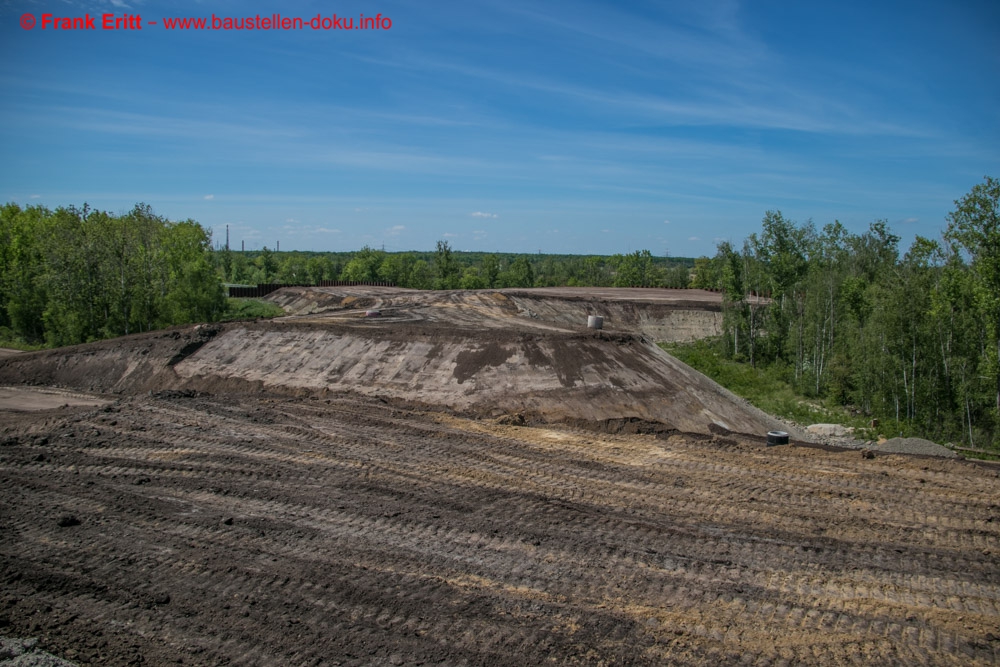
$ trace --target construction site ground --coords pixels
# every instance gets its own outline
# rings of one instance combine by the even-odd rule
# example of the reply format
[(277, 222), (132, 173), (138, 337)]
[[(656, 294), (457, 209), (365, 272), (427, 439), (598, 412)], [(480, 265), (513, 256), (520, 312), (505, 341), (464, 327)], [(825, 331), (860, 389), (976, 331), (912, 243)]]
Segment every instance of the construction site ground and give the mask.
[[(844, 450), (802, 442), (768, 448), (761, 433), (721, 429), (713, 417), (758, 426), (767, 421), (707, 386), (691, 386), (701, 401), (674, 415), (664, 408), (605, 428), (566, 407), (494, 414), (476, 396), (491, 396), (482, 374), (562, 367), (561, 345), (640, 358), (621, 382), (646, 380), (660, 357), (625, 327), (602, 338), (571, 331), (541, 308), (500, 304), (494, 328), (523, 332), (531, 344), (504, 330), (495, 355), (480, 332), (466, 346), (487, 356), (464, 368), (458, 361), (426, 365), (430, 380), (465, 387), (461, 405), (412, 399), (407, 341), (427, 325), (444, 346), (463, 346), (461, 330), (448, 339), (434, 315), (397, 312), (405, 328), (390, 334), (359, 312), (301, 294), (277, 297), (317, 302), (306, 322), (249, 323), (147, 334), (57, 351), (18, 354), (0, 359), (0, 636), (38, 638), (38, 647), (79, 664), (314, 665), (740, 664), (883, 664), (992, 665), (1000, 659), (1000, 467), (970, 461)], [(370, 339), (380, 355), (406, 353), (391, 378), (368, 374), (379, 392), (297, 382), (287, 367), (273, 368), (289, 379), (269, 385), (225, 357), (239, 341), (273, 337), (281, 363), (302, 364), (296, 345), (315, 345), (323, 313), (352, 322), (330, 322), (329, 341)], [(563, 390), (600, 401), (599, 373), (583, 364), (534, 398), (541, 405)], [(445, 299), (468, 323), (481, 304)], [(679, 428), (676, 423), (702, 414), (706, 428)], [(687, 371), (663, 359), (665, 375)], [(433, 359), (458, 359), (442, 348)]]

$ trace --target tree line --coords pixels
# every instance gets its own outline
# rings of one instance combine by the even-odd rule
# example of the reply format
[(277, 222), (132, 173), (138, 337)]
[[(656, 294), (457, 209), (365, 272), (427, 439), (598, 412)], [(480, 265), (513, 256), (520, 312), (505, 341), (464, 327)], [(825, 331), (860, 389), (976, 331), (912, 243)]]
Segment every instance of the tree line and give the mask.
[(54, 211), (42, 206), (23, 207), (10, 202), (0, 208), (0, 335), (3, 339), (52, 346), (74, 344), (102, 338), (150, 330), (174, 324), (219, 320), (227, 302), (212, 258), (210, 233), (195, 221), (172, 222), (153, 213), (149, 206), (139, 204), (126, 214), (116, 215), (90, 208), (60, 207)]
[(899, 240), (885, 221), (876, 221), (862, 234), (849, 233), (838, 221), (818, 229), (810, 223), (798, 225), (775, 210), (765, 213), (760, 232), (752, 234), (739, 247), (722, 242), (714, 259), (699, 261), (694, 285), (718, 287), (724, 292), (724, 334), (720, 343), (722, 354), (751, 364), (782, 367), (799, 390), (808, 395), (827, 398), (881, 420), (884, 431), (920, 433), (939, 441), (954, 440), (976, 447), (1000, 447), (1000, 181), (988, 177), (959, 200), (939, 241), (918, 236), (908, 250), (901, 254)]
[(220, 275), (225, 282), (233, 284), (280, 283), (299, 284), (314, 284), (322, 280), (338, 280), (362, 282), (388, 282), (400, 287), (419, 289), (485, 289), (560, 286), (681, 287), (689, 286), (695, 259), (656, 257), (648, 250), (609, 256), (461, 252), (453, 250), (447, 241), (439, 241), (434, 252), (411, 251), (391, 253), (369, 247), (351, 253), (275, 252), (266, 247), (260, 251), (241, 252), (221, 248), (214, 253)]

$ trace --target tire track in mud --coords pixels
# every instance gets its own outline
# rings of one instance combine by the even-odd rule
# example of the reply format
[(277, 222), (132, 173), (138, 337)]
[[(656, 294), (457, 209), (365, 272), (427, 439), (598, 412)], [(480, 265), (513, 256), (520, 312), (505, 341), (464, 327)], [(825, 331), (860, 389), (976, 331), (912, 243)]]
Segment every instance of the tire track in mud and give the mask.
[[(7, 587), (0, 612), (15, 628), (39, 627), (50, 647), (66, 650), (83, 641), (85, 617), (104, 629), (101, 662), (124, 665), (138, 653), (157, 663), (181, 654), (186, 664), (312, 664), (336, 658), (344, 664), (426, 661), (480, 664), (524, 664), (556, 657), (562, 662), (624, 664), (826, 663), (994, 664), (999, 659), (1000, 577), (994, 555), (1000, 551), (996, 474), (973, 466), (893, 457), (863, 462), (859, 456), (682, 436), (605, 436), (571, 430), (516, 428), (385, 406), (375, 401), (198, 398), (128, 400), (111, 411), (89, 411), (48, 424), (48, 441), (39, 445), (38, 430), (1, 450), (0, 572)], [(59, 529), (53, 518), (75, 511), (82, 525)], [(56, 623), (61, 609), (79, 616), (77, 621)]]

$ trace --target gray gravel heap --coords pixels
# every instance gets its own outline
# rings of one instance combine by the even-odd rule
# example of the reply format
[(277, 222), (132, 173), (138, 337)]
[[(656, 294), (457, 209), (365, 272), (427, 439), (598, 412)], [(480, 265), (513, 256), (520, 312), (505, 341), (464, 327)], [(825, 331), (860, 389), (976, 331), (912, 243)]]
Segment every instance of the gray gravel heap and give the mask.
[(5, 637), (0, 637), (0, 667), (77, 667), (75, 663), (64, 660), (37, 648), (37, 639), (20, 639)]
[(873, 447), (876, 452), (893, 453), (902, 453), (935, 456), (950, 458), (957, 458), (957, 454), (949, 449), (931, 441), (919, 438), (893, 438)]

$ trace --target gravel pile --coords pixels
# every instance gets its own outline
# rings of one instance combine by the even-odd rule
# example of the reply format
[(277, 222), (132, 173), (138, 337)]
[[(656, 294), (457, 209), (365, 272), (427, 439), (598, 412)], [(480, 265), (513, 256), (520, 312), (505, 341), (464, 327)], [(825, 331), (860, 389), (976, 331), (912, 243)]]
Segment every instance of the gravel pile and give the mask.
[(879, 444), (874, 449), (879, 452), (890, 453), (902, 453), (935, 456), (950, 458), (957, 458), (957, 454), (949, 449), (931, 441), (919, 438), (893, 438), (883, 443)]
[[(958, 454), (952, 450), (931, 441), (920, 438), (893, 438), (879, 444), (870, 440), (855, 439), (849, 436), (840, 436), (806, 432), (807, 441), (822, 444), (851, 449), (868, 450), (878, 453), (899, 453), (948, 458), (959, 458)], [(778, 418), (782, 423), (795, 428), (803, 428), (792, 422)]]
[(5, 637), (0, 637), (0, 667), (76, 667), (75, 663), (64, 660), (37, 648), (37, 639), (20, 639)]

